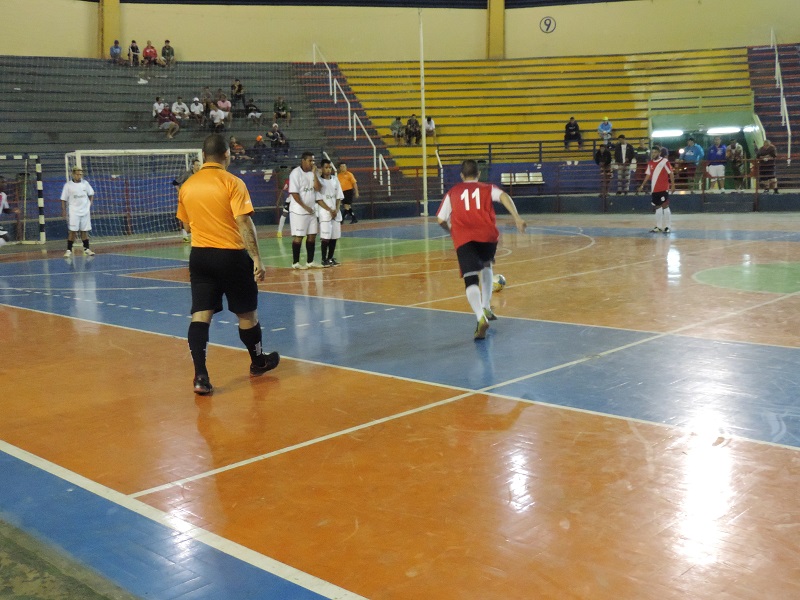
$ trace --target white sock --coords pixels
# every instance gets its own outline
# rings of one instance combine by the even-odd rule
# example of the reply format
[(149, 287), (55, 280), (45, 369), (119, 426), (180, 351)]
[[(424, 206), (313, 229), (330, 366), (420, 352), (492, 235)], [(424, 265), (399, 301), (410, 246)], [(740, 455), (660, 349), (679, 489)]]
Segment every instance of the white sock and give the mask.
[(665, 225), (668, 229), (671, 225), (671, 211), (669, 207), (663, 209), (665, 220)]
[(493, 289), (493, 269), (491, 265), (482, 270), (480, 274), (481, 290), (483, 304), (482, 304), (483, 308), (490, 309), (490, 305)]
[(286, 215), (282, 214), (281, 215), (278, 227), (278, 232), (282, 232), (283, 229), (285, 224), (286, 219)]
[(471, 285), (466, 288), (466, 297), (478, 320), (483, 316), (483, 307), (481, 301), (481, 293), (478, 285)]
[(188, 237), (189, 234), (188, 233), (185, 229), (181, 229), (182, 236), (184, 237)]
[(660, 207), (658, 207), (655, 212), (656, 216), (656, 227), (660, 229), (662, 228), (663, 218), (663, 209)]

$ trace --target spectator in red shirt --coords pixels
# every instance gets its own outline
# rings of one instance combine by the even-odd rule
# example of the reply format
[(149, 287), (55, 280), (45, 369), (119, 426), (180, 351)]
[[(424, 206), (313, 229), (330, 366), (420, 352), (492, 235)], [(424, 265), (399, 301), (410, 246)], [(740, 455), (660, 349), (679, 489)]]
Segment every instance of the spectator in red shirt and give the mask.
[(143, 61), (144, 66), (148, 66), (157, 65), (159, 61), (158, 57), (158, 53), (157, 49), (153, 45), (149, 39), (142, 53)]
[(171, 139), (180, 131), (180, 126), (177, 119), (170, 109), (168, 105), (165, 104), (158, 116), (159, 129), (165, 130), (167, 139)]

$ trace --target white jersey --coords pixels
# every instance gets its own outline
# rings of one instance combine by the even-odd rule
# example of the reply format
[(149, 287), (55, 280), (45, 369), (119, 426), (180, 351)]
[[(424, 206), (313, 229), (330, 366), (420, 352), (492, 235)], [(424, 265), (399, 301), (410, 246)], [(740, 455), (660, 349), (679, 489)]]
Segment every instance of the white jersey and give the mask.
[(313, 210), (316, 205), (316, 192), (314, 188), (314, 180), (316, 176), (313, 171), (305, 172), (298, 165), (291, 173), (289, 179), (289, 191), (291, 199), (288, 212), (298, 214), (309, 214), (307, 210), (297, 202), (291, 194), (296, 193), (300, 196), (302, 202)]
[[(336, 176), (333, 176), (329, 179), (320, 178), (321, 186), (321, 190), (315, 193), (317, 201), (322, 201), (329, 209), (337, 209), (337, 202), (342, 200), (344, 197), (340, 184)], [(320, 221), (331, 221), (332, 219), (330, 212), (319, 205), (319, 217)], [(337, 210), (335, 221), (342, 222), (342, 217), (341, 212)]]
[(69, 181), (64, 185), (61, 196), (61, 200), (68, 203), (68, 207), (70, 215), (79, 216), (90, 214), (90, 198), (94, 196), (94, 191), (90, 184), (84, 179), (79, 182)]
[(4, 192), (0, 192), (0, 212), (2, 212), (10, 209), (7, 198), (7, 194)]

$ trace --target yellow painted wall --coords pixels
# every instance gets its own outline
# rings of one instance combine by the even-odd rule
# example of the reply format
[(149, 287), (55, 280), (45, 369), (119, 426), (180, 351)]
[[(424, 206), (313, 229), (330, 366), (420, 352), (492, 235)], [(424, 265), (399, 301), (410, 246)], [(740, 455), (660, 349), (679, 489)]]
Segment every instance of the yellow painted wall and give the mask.
[[(800, 0), (633, 0), (626, 2), (542, 7), (506, 10), (506, 58), (521, 58), (544, 56), (615, 54), (769, 45), (770, 29), (774, 26), (780, 43), (800, 42)], [(545, 16), (556, 19), (556, 30), (548, 34), (541, 32), (539, 24)]]
[(98, 45), (98, 4), (91, 2), (81, 2), (74, 0), (0, 0), (0, 11), (2, 15), (2, 34), (0, 38), (0, 55), (39, 56), (95, 57)]

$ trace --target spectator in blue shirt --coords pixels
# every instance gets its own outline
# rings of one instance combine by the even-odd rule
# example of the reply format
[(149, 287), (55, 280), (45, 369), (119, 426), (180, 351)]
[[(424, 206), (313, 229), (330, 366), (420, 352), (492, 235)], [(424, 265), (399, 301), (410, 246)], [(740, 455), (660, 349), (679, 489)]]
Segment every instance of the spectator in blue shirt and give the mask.
[(695, 144), (695, 140), (690, 136), (687, 141), (687, 146), (683, 149), (682, 156), (682, 163), (684, 174), (684, 179), (687, 185), (688, 189), (694, 189), (696, 186), (696, 177), (698, 172), (697, 168), (700, 164), (704, 157), (704, 153), (703, 148)]
[(606, 115), (603, 120), (598, 127), (598, 132), (599, 136), (603, 141), (607, 143), (611, 141), (613, 129), (613, 126)]
[(124, 64), (122, 57), (122, 48), (120, 45), (118, 40), (115, 40), (113, 45), (110, 48), (110, 63), (120, 65)]
[(708, 148), (708, 164), (706, 170), (709, 180), (709, 190), (715, 187), (720, 194), (724, 190), (726, 157), (727, 148), (722, 143), (721, 137), (714, 137), (714, 144)]

